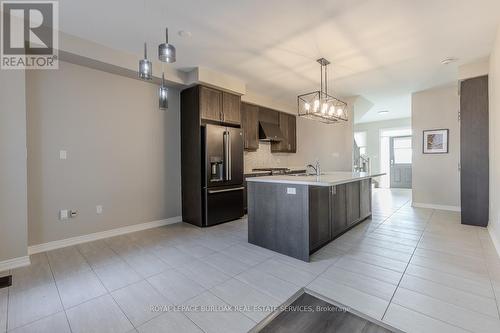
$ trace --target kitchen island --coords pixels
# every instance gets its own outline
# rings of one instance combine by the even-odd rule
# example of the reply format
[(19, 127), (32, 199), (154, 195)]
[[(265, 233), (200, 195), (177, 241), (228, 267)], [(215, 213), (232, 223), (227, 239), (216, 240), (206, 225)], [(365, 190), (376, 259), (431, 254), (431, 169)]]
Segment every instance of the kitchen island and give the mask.
[(308, 262), (311, 254), (367, 218), (371, 216), (371, 179), (384, 174), (370, 174), (359, 172), (327, 172), (319, 176), (313, 175), (285, 175), (248, 178), (248, 241), (253, 244)]

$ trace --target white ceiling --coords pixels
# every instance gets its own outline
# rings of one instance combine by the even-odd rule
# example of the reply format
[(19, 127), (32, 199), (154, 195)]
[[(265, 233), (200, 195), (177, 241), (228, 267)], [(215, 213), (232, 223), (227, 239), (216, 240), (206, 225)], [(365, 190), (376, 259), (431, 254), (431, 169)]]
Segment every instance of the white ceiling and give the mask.
[[(449, 83), (457, 79), (457, 66), (488, 55), (491, 50), (500, 16), (500, 0), (254, 0), (146, 0), (146, 11), (142, 0), (60, 0), (60, 28), (65, 32), (121, 50), (136, 53), (140, 58), (143, 40), (147, 40), (150, 46), (150, 54), (155, 55), (157, 45), (164, 40), (164, 27), (169, 26), (170, 42), (177, 47), (177, 62), (172, 66), (181, 70), (189, 70), (197, 66), (205, 66), (242, 79), (252, 91), (294, 104), (297, 95), (317, 89), (319, 84), (319, 66), (314, 60), (323, 56), (333, 62), (334, 94), (341, 96), (361, 95), (374, 105), (359, 121), (363, 122), (409, 116), (409, 93)], [(446, 57), (458, 57), (459, 62), (444, 66), (439, 62)], [(177, 33), (180, 29), (192, 32), (192, 38), (181, 38)], [(390, 112), (382, 116), (377, 112), (386, 108)]]

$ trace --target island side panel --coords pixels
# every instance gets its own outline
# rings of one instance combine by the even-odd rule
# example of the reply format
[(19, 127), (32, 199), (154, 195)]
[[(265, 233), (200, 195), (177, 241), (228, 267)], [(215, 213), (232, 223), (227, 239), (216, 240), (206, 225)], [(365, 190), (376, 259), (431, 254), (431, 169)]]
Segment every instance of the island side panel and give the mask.
[[(307, 185), (297, 185), (273, 183), (248, 182), (248, 242), (304, 261), (309, 261), (309, 191)], [(292, 193), (295, 188), (295, 194)]]

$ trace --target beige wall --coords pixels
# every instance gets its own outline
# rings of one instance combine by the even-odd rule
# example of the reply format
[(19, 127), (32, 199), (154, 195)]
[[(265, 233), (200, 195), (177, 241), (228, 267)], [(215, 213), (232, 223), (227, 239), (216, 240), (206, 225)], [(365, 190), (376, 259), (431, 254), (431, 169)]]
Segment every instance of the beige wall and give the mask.
[[(163, 219), (180, 215), (180, 143), (179, 92), (171, 89), (169, 97), (170, 109), (165, 112), (157, 109), (157, 86), (148, 83), (62, 62), (58, 71), (32, 71), (27, 74), (27, 104), (28, 142), (29, 244), (33, 245), (140, 223)], [(63, 222), (58, 219), (59, 209), (77, 209), (78, 216)], [(67, 150), (67, 160), (59, 160), (59, 150)], [(103, 215), (96, 214), (96, 205), (103, 205)]]
[(490, 218), (489, 225), (490, 233), (496, 244), (498, 253), (500, 253), (500, 25), (499, 27), (495, 44), (491, 57), (490, 55), (489, 84), (489, 95), (490, 103), (489, 107), (490, 145), (490, 152), (489, 156), (490, 160)]
[[(460, 149), (460, 140), (458, 116), (459, 100), (457, 86), (450, 86), (418, 92), (412, 95), (412, 120), (413, 142), (413, 158), (412, 197), (414, 205), (421, 204), (444, 206), (440, 208), (458, 209), (460, 205), (460, 177), (458, 169)], [(422, 154), (422, 148), (423, 130), (436, 129), (449, 129), (449, 154)]]
[(0, 75), (0, 261), (26, 256), (27, 252), (27, 186), (26, 163), (26, 116), (25, 93), (25, 73), (21, 70), (1, 70)]
[(380, 146), (380, 132), (382, 129), (401, 128), (411, 128), (411, 118), (403, 118), (401, 119), (397, 119), (373, 122), (354, 124), (354, 132), (366, 132), (367, 142), (366, 150), (371, 162), (371, 170), (373, 173), (377, 173), (381, 171), (380, 156), (381, 151)]

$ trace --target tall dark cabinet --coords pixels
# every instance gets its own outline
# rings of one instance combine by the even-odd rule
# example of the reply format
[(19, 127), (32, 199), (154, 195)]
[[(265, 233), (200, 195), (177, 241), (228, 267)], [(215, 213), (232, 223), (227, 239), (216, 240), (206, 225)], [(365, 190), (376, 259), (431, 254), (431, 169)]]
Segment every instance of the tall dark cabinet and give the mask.
[(240, 108), (241, 96), (209, 87), (198, 85), (186, 89), (181, 92), (181, 174), (182, 196), (182, 213), (183, 221), (199, 226), (209, 226), (228, 221), (243, 216), (243, 135), (240, 125), (241, 121)]
[(488, 92), (488, 76), (482, 76), (465, 80), (461, 82), (460, 91), (460, 152), (461, 174), (461, 220), (462, 224), (472, 225), (485, 227), (488, 225), (489, 213), (489, 151)]

